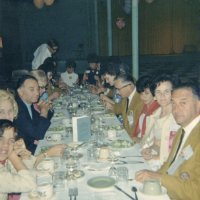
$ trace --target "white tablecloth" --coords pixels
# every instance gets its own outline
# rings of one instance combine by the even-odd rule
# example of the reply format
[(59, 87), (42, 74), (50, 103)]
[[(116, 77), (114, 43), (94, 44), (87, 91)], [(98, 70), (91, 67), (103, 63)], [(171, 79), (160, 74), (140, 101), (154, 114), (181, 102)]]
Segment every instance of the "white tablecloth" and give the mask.
[[(87, 146), (83, 146), (79, 151), (85, 155), (81, 158), (80, 163), (80, 169), (84, 171), (85, 175), (73, 183), (78, 187), (78, 195), (77, 200), (126, 200), (131, 199), (113, 187), (106, 189), (95, 189), (88, 186), (87, 181), (91, 178), (97, 176), (108, 176), (108, 170), (111, 165), (110, 163), (99, 163), (94, 164), (87, 162), (86, 154), (86, 150)], [(142, 157), (128, 157), (124, 158), (120, 158), (120, 160), (129, 161), (143, 161), (143, 163), (116, 165), (116, 167), (121, 166), (126, 166), (129, 171), (129, 179), (134, 179), (123, 184), (119, 186), (134, 198), (134, 192), (131, 191), (131, 187), (134, 186), (138, 188), (138, 190), (143, 186), (139, 183), (134, 180), (135, 176), (135, 172), (144, 169), (150, 169), (149, 165), (144, 161)], [(50, 200), (64, 200), (69, 199), (68, 192), (69, 184), (66, 180), (61, 188), (55, 190), (54, 195)], [(119, 149), (120, 156), (127, 156), (140, 155), (139, 149), (139, 145), (135, 145), (129, 148)], [(138, 200), (170, 200), (167, 194), (156, 196), (149, 196), (145, 195), (138, 191)], [(40, 153), (42, 147), (56, 144), (45, 140), (41, 140), (37, 148), (36, 154)], [(122, 139), (131, 140), (125, 130), (119, 130), (118, 133), (118, 139)], [(104, 122), (108, 124), (117, 124), (119, 123), (114, 116), (113, 117), (103, 118)], [(20, 200), (29, 200), (28, 194), (22, 194)], [(64, 139), (61, 143), (67, 143), (71, 141), (73, 137), (69, 137)], [(56, 170), (65, 170), (65, 166), (61, 166)], [(61, 123), (61, 119), (57, 122), (54, 122), (52, 126), (56, 123)], [(87, 169), (95, 168), (97, 170), (91, 171)], [(57, 159), (59, 163), (61, 159)], [(47, 131), (47, 135), (49, 134)]]

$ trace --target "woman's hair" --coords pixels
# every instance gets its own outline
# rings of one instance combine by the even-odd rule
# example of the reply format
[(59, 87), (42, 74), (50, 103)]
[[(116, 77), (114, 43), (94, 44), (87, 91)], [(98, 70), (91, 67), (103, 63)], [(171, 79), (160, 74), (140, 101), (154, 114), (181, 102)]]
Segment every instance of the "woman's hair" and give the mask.
[(14, 117), (16, 117), (18, 113), (18, 106), (13, 95), (13, 94), (8, 91), (4, 90), (1, 89), (0, 92), (0, 104), (3, 102), (8, 101), (13, 105)]
[(180, 79), (179, 78), (176, 74), (164, 73), (159, 73), (159, 72), (154, 75), (156, 76), (153, 76), (152, 81), (152, 83), (150, 87), (150, 90), (154, 97), (155, 95), (155, 91), (158, 86), (163, 82), (170, 82), (172, 85), (172, 89), (177, 85), (180, 83)]
[(72, 59), (70, 59), (66, 61), (66, 68), (74, 68), (75, 70), (76, 66), (76, 62)]
[(138, 93), (140, 93), (144, 92), (145, 89), (150, 89), (150, 86), (152, 82), (152, 76), (148, 75), (143, 75), (145, 76), (141, 76), (136, 82), (136, 88)]
[(116, 77), (120, 72), (119, 68), (116, 64), (110, 63), (109, 62), (106, 66), (105, 73), (106, 74), (113, 76), (115, 76)]
[[(0, 137), (3, 136), (4, 133), (6, 129), (13, 128), (14, 128), (14, 132), (16, 133), (16, 128), (13, 122), (10, 121), (5, 119), (0, 119)], [(15, 137), (17, 136), (16, 134)]]
[(38, 70), (42, 70), (47, 74), (49, 72), (55, 73), (56, 69), (56, 62), (53, 57), (49, 57), (45, 59), (43, 64), (39, 66)]
[(42, 70), (32, 70), (30, 73), (30, 75), (36, 78), (38, 82), (39, 85), (42, 85), (44, 82), (46, 85), (47, 81), (47, 77), (44, 71)]

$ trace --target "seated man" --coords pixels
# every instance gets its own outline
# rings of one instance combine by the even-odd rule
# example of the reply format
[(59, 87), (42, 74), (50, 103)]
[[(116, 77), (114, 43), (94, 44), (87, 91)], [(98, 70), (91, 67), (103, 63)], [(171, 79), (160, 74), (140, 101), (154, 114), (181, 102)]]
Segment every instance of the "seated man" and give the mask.
[(90, 54), (87, 59), (88, 63), (88, 67), (85, 72), (83, 76), (83, 84), (88, 83), (86, 84), (92, 85), (96, 85), (99, 80), (99, 72), (98, 65), (99, 61), (97, 60), (99, 60), (97, 55), (95, 54)]
[(136, 173), (136, 180), (142, 182), (146, 181), (144, 180), (155, 179), (160, 180), (162, 185), (167, 188), (170, 198), (178, 200), (180, 199), (189, 200), (200, 200), (200, 191), (199, 189), (200, 179), (200, 138), (200, 90), (197, 84), (191, 83), (184, 83), (186, 84), (181, 84), (177, 87), (173, 89), (172, 96), (172, 110), (174, 117), (176, 121), (181, 127), (175, 137), (172, 149), (167, 160), (163, 165), (159, 171), (155, 172), (147, 170), (143, 170)]
[(117, 115), (121, 114), (123, 119), (123, 123), (124, 127), (130, 136), (132, 135), (134, 126), (138, 119), (141, 112), (143, 106), (143, 102), (140, 99), (139, 95), (136, 90), (134, 78), (129, 74), (125, 74), (123, 73), (118, 75), (117, 75), (114, 80), (114, 85), (116, 89), (122, 97), (122, 101), (119, 103), (115, 103), (113, 104), (109, 102), (105, 102), (105, 106), (109, 109), (113, 111)]
[(34, 109), (33, 104), (37, 102), (39, 97), (39, 86), (37, 80), (33, 77), (29, 75), (26, 75), (19, 79), (17, 86), (17, 91), (16, 100), (18, 104), (19, 110), (18, 116), (15, 120), (15, 124), (17, 125), (18, 129), (18, 133), (19, 137), (23, 138), (27, 147), (27, 149), (31, 151), (33, 155), (34, 154), (36, 147), (35, 141), (38, 140), (43, 139), (45, 134), (51, 123), (50, 120), (53, 115), (53, 111), (50, 111), (50, 106), (48, 102), (43, 101), (39, 103), (38, 104), (40, 108), (40, 113), (39, 113)]

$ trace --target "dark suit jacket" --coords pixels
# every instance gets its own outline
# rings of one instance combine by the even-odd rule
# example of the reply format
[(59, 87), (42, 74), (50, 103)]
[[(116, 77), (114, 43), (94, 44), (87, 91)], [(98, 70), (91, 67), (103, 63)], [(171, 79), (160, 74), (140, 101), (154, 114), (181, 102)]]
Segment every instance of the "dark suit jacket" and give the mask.
[(27, 107), (18, 95), (16, 98), (16, 102), (17, 100), (19, 110), (17, 118), (14, 121), (18, 130), (18, 136), (21, 138), (23, 138), (27, 148), (29, 150), (34, 154), (36, 147), (36, 146), (34, 143), (35, 140), (38, 140), (43, 139), (46, 132), (50, 125), (51, 124), (50, 119), (53, 115), (53, 113), (49, 113), (48, 118), (45, 118), (41, 116), (40, 115), (33, 107), (33, 105), (31, 106), (32, 112), (32, 120), (31, 118), (28, 111)]
[[(177, 169), (173, 175), (168, 175), (167, 172), (168, 169), (176, 151), (180, 138), (180, 130), (176, 135), (173, 144), (173, 146), (167, 161), (166, 162), (159, 171), (163, 174), (161, 179), (162, 185), (166, 187), (168, 191), (168, 193), (171, 199), (180, 200), (199, 200), (200, 198), (200, 191), (199, 187), (200, 183), (200, 123), (198, 123), (193, 129), (186, 141), (183, 147), (184, 148), (189, 145), (191, 145), (193, 152), (193, 153), (192, 157), (187, 160)], [(186, 173), (190, 176), (188, 180), (183, 180), (181, 179), (181, 175), (182, 173)]]

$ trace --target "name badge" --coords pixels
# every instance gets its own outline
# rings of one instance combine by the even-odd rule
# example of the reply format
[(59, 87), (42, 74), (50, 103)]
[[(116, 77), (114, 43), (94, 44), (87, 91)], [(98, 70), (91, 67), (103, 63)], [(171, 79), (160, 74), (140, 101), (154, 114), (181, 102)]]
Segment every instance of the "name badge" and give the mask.
[(193, 154), (193, 150), (191, 146), (192, 145), (189, 145), (182, 150), (182, 154), (185, 160), (188, 160)]
[(133, 111), (130, 111), (128, 114), (128, 119), (129, 125), (133, 125), (134, 121), (133, 116)]

